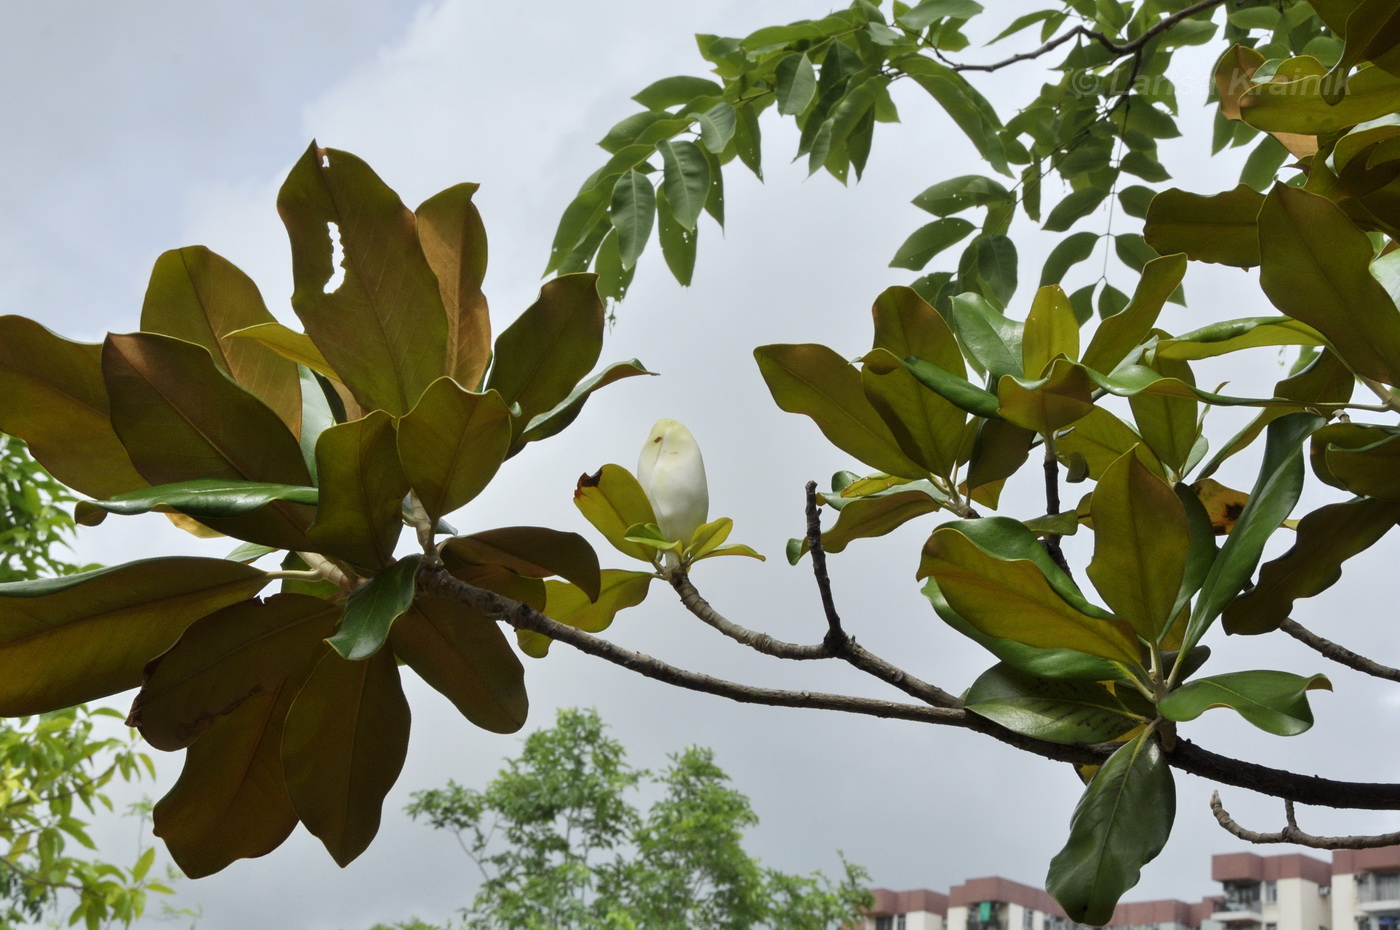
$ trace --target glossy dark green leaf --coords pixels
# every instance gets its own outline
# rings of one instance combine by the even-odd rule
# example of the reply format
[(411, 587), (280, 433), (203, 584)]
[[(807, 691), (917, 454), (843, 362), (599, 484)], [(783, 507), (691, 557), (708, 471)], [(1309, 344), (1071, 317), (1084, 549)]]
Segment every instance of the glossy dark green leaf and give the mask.
[(324, 430), (317, 444), (317, 456), (320, 499), (315, 520), (307, 534), (317, 551), (340, 558), (356, 566), (371, 569), (385, 568), (392, 560), (394, 548), (402, 531), (401, 503), (411, 487), (399, 460), (394, 423), (384, 411), (375, 411), (366, 417)]
[(1323, 447), (1323, 461), (1316, 471), (1329, 483), (1354, 493), (1387, 501), (1400, 501), (1400, 472), (1396, 469), (1400, 458), (1400, 436), (1380, 429), (1357, 429), (1347, 438), (1333, 436), (1339, 426), (1345, 429), (1350, 425), (1338, 424), (1319, 432), (1318, 441)]
[(671, 209), (668, 197), (663, 190), (657, 199), (658, 217), (658, 237), (664, 260), (677, 282), (686, 287), (691, 285), (697, 256), (698, 228), (687, 229), (678, 220)]
[(1071, 193), (1052, 209), (1043, 224), (1043, 229), (1052, 232), (1062, 232), (1067, 230), (1079, 220), (1094, 212), (1103, 202), (1108, 195), (1104, 190), (1093, 188), (1088, 188)]
[(1084, 367), (1060, 358), (1053, 362), (1043, 378), (1030, 380), (1004, 375), (997, 382), (997, 393), (1000, 404), (998, 411), (1002, 418), (1021, 427), (1043, 435), (1068, 426), (1093, 410), (1093, 382)]
[(1260, 262), (1258, 216), (1264, 197), (1242, 183), (1232, 191), (1208, 196), (1172, 189), (1159, 193), (1152, 201), (1147, 213), (1143, 234), (1148, 244), (1162, 255), (1183, 252), (1193, 260), (1243, 267), (1257, 266)]
[(258, 341), (230, 337), (231, 333), (255, 325), (276, 322), (265, 306), (256, 284), (236, 266), (204, 247), (195, 246), (164, 252), (156, 261), (143, 302), (140, 330), (171, 336), (207, 348), (216, 365), (274, 410), (293, 433), (299, 434), (301, 410), (299, 379), (294, 363)]
[(45, 580), (0, 584), (0, 716), (22, 716), (63, 708), (138, 686), (146, 663), (170, 647), (192, 622), (220, 608), (250, 598), (269, 582), (264, 572), (236, 561), (202, 558), (159, 558)]
[(890, 262), (890, 266), (917, 271), (922, 270), (933, 257), (964, 238), (976, 228), (971, 222), (959, 217), (947, 217), (925, 225), (912, 233), (900, 247)]
[[(922, 359), (911, 357), (904, 361), (911, 374), (924, 386), (963, 410), (981, 417), (1001, 419), (1000, 402), (997, 396)], [(889, 357), (873, 352), (864, 358), (867, 368), (882, 370), (889, 362)]]
[(1074, 361), (1079, 355), (1079, 326), (1066, 295), (1058, 285), (1046, 285), (1038, 290), (1023, 327), (1022, 344), (1022, 374), (1027, 378), (1034, 379), (1042, 377), (1053, 360), (1062, 356)]
[(479, 384), (489, 363), (491, 351), (491, 330), (487, 302), (482, 290), (487, 264), (487, 238), (480, 215), (472, 199), (479, 185), (464, 183), (449, 188), (423, 202), (415, 212), (419, 239), (425, 257), (436, 276), (448, 321), (446, 373), (470, 388)]
[(959, 277), (970, 286), (974, 287), (987, 299), (1000, 307), (1008, 307), (1017, 288), (1018, 278), (1018, 261), (1015, 246), (1011, 239), (1004, 235), (982, 235), (972, 241), (965, 251), (959, 265)]
[(1392, 384), (1400, 384), (1400, 312), (1383, 287), (1369, 272), (1373, 251), (1368, 237), (1328, 198), (1283, 185), (1276, 185), (1260, 212), (1262, 262), (1260, 284), (1272, 303), (1280, 310), (1318, 330), (1356, 373)]
[(453, 538), (443, 545), (444, 553), (464, 562), (502, 566), (527, 577), (545, 578), (557, 575), (573, 583), (590, 596), (596, 599), (599, 589), (599, 563), (595, 552), (585, 539), (578, 534), (531, 526), (516, 526), (492, 529)]
[[(840, 552), (855, 539), (883, 536), (917, 517), (937, 511), (941, 506), (938, 500), (921, 490), (907, 490), (886, 495), (852, 500), (840, 509), (835, 525), (822, 532), (822, 549), (830, 553)], [(808, 550), (804, 538), (796, 551), (799, 557)]]
[(623, 379), (641, 375), (654, 375), (658, 373), (647, 370), (639, 360), (632, 359), (625, 362), (615, 363), (578, 383), (574, 390), (553, 408), (531, 418), (517, 439), (512, 452), (521, 444), (541, 440), (557, 434), (571, 424), (577, 417), (592, 394), (598, 390)]
[(415, 599), (410, 609), (394, 624), (388, 640), (393, 653), (447, 699), (472, 723), (494, 733), (511, 733), (521, 729), (529, 711), (522, 666), (498, 624), (457, 600), (426, 594)]
[(75, 510), (75, 521), (90, 526), (100, 524), (107, 513), (130, 515), (154, 511), (184, 513), (194, 517), (210, 517), (233, 516), (249, 513), (275, 500), (282, 500), (311, 505), (317, 504), (319, 493), (314, 487), (204, 479), (163, 485), (125, 493), (104, 501), (81, 501)]
[(258, 693), (275, 690), (299, 673), (304, 677), (324, 649), (323, 640), (331, 634), (340, 615), (340, 606), (319, 598), (298, 594), (277, 594), (264, 600), (254, 598), (236, 603), (201, 618), (191, 625), (174, 645), (146, 668), (142, 687), (134, 701), (126, 723), (140, 730), (144, 739), (157, 749), (172, 751), (192, 745), (220, 716), (230, 713)]
[(1297, 526), (1295, 542), (1289, 550), (1261, 567), (1257, 584), (1228, 604), (1221, 618), (1226, 632), (1251, 634), (1273, 631), (1291, 614), (1295, 600), (1315, 596), (1335, 584), (1341, 577), (1344, 561), (1370, 548), (1400, 520), (1400, 503), (1360, 498), (1350, 501), (1325, 505), (1303, 517)]
[(977, 294), (963, 294), (951, 298), (952, 321), (959, 342), (968, 356), (994, 378), (1008, 374), (1017, 375), (1023, 372), (1022, 344), (1022, 325), (1007, 318)]
[(1166, 843), (1175, 817), (1175, 789), (1170, 769), (1153, 733), (1147, 731), (1123, 745), (1099, 768), (1073, 813), (1067, 844), (1051, 861), (1045, 886), (1074, 922), (1096, 925), (1108, 923), (1121, 896), (1139, 882), (1141, 866), (1154, 859)]
[(1195, 679), (1187, 682), (1167, 695), (1158, 705), (1163, 716), (1176, 721), (1192, 721), (1212, 707), (1230, 707), (1257, 727), (1275, 735), (1288, 736), (1300, 734), (1312, 727), (1313, 717), (1306, 695), (1311, 690), (1332, 690), (1330, 681), (1321, 674), (1308, 677), (1277, 671), (1253, 670)]
[[(289, 175), (278, 194), (278, 209), (292, 242), (294, 290), (292, 305), (312, 339), (366, 410), (381, 409), (396, 417), (408, 412), (430, 382), (447, 373), (448, 320), (437, 279), (420, 246), (414, 215), (365, 163), (347, 152), (320, 148), (313, 142)], [(340, 279), (334, 261), (337, 238), (341, 248)]]
[(358, 587), (346, 600), (342, 620), (335, 635), (326, 640), (340, 656), (348, 660), (364, 660), (378, 653), (386, 641), (395, 622), (409, 610), (414, 598), (417, 572), (423, 555), (416, 553), (400, 559)]
[(386, 649), (364, 661), (352, 662), (330, 652), (323, 657), (301, 689), (288, 712), (281, 742), (287, 789), (301, 822), (321, 840), (337, 863), (344, 868), (368, 847), (378, 830), (383, 800), (401, 772), (408, 744), (410, 717), (393, 654)]
[(1097, 481), (1111, 464), (1128, 451), (1133, 451), (1143, 465), (1155, 474), (1163, 477), (1165, 473), (1160, 462), (1132, 427), (1104, 408), (1096, 406), (1091, 412), (1078, 420), (1066, 431), (1056, 438), (1056, 446), (1061, 458), (1076, 455), (1083, 457), (1090, 478)]
[(1197, 644), (1208, 627), (1251, 578), (1269, 538), (1289, 515), (1300, 496), (1304, 477), (1303, 441), (1325, 421), (1322, 417), (1305, 413), (1285, 415), (1269, 424), (1261, 467), (1248, 501), (1215, 560), (1204, 582), (1192, 613), (1185, 639), (1188, 648)]
[(468, 503), (488, 485), (510, 449), (513, 422), (506, 404), (497, 392), (470, 393), (450, 378), (440, 379), (428, 388), (412, 411), (397, 422), (396, 449), (402, 472), (430, 518), (436, 520)]
[[(646, 598), (651, 582), (657, 579), (653, 573), (608, 569), (602, 571), (600, 592), (596, 600), (590, 600), (589, 595), (573, 584), (551, 580), (545, 582), (546, 596), (543, 612), (555, 620), (588, 633), (598, 633), (608, 628), (619, 611), (638, 605)], [(545, 635), (519, 629), (517, 636), (520, 649), (532, 658), (545, 657), (553, 640)]]
[(1287, 317), (1274, 316), (1246, 318), (1219, 322), (1158, 342), (1155, 354), (1158, 359), (1193, 360), (1213, 357), (1248, 348), (1282, 346), (1323, 346), (1326, 342), (1317, 331), (1306, 324)]
[(1151, 714), (1151, 705), (1141, 708), (1131, 707), (1101, 682), (1040, 678), (1002, 664), (993, 667), (978, 677), (963, 698), (967, 710), (1023, 735), (1059, 743), (1096, 743), (1115, 739), (1150, 721), (1143, 713)]
[(1327, 85), (1325, 69), (1316, 59), (1306, 56), (1287, 60), (1279, 64), (1274, 81), (1253, 86), (1239, 97), (1241, 118), (1251, 126), (1264, 131), (1312, 135), (1342, 131), (1361, 123), (1391, 114), (1400, 106), (1400, 78), (1378, 67), (1365, 68), (1348, 80), (1346, 93), (1336, 104), (1330, 103), (1323, 96)]
[[(1128, 398), (1137, 429), (1160, 462), (1172, 470), (1173, 474), (1180, 475), (1185, 471), (1200, 436), (1199, 406), (1195, 397), (1153, 393), (1144, 391)], [(1167, 378), (1172, 378), (1184, 384), (1194, 386), (1194, 375), (1188, 363), (1159, 355), (1153, 360), (1152, 369)]]
[(521, 411), (512, 429), (517, 436), (525, 430), (533, 417), (551, 410), (567, 398), (598, 361), (602, 346), (605, 311), (592, 275), (565, 275), (545, 283), (536, 302), (498, 336), (492, 365), (485, 389), (497, 391), (508, 405), (517, 404)]
[(761, 373), (777, 405), (785, 411), (809, 416), (834, 445), (867, 464), (888, 473), (911, 478), (924, 478), (927, 473), (903, 452), (893, 434), (864, 394), (859, 372), (848, 362), (824, 345), (765, 345), (753, 350)]
[(966, 485), (973, 500), (987, 507), (996, 508), (1003, 482), (1019, 470), (1027, 460), (1032, 444), (1036, 437), (1034, 432), (1000, 419), (983, 419), (977, 428), (968, 464)]

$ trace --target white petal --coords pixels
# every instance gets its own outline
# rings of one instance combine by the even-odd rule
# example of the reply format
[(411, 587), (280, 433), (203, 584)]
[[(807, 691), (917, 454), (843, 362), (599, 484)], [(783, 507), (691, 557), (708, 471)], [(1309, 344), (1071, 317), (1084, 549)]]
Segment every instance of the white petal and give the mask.
[(661, 419), (654, 425), (639, 458), (638, 479), (656, 515), (659, 528), (666, 538), (688, 543), (697, 528), (706, 521), (708, 509), (708, 491), (702, 456), (694, 437), (686, 427), (675, 420)]

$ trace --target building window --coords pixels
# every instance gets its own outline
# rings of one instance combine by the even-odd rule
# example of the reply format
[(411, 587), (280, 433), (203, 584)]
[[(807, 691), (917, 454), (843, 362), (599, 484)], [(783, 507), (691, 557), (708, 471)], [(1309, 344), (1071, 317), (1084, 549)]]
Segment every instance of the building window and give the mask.
[(1248, 911), (1258, 911), (1260, 904), (1260, 882), (1224, 882), (1225, 897), (1224, 910), (1237, 912)]
[(1277, 930), (1277, 924), (1271, 922), (1264, 925), (1265, 930)]
[(1266, 881), (1263, 886), (1263, 902), (1267, 904), (1277, 903), (1277, 881)]
[(875, 930), (894, 930), (893, 925), (893, 917), (889, 916), (881, 916), (875, 918)]
[(906, 915), (901, 914), (896, 917), (896, 926), (895, 930), (906, 930)]
[(1370, 902), (1396, 900), (1400, 900), (1400, 872), (1371, 872), (1358, 877), (1358, 899), (1362, 902)]
[(1023, 911), (1023, 930), (1033, 930), (1035, 912), (1029, 908), (1025, 908)]

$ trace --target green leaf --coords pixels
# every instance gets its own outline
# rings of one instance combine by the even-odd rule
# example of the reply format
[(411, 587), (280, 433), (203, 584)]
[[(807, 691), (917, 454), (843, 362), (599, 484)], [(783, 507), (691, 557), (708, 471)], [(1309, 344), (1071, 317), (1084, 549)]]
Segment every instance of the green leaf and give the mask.
[(75, 510), (75, 521), (83, 525), (92, 526), (101, 523), (107, 513), (130, 515), (154, 511), (183, 513), (197, 518), (206, 517), (234, 516), (249, 513), (275, 500), (282, 500), (311, 505), (317, 504), (319, 493), (315, 487), (205, 479), (162, 485), (118, 495), (106, 501), (80, 501)]
[(454, 705), (472, 723), (493, 733), (514, 733), (526, 722), (528, 707), (523, 668), (498, 624), (457, 599), (423, 594), (414, 600), (409, 610), (395, 622), (388, 638), (393, 653)]
[(664, 173), (662, 188), (668, 203), (677, 221), (687, 230), (693, 230), (703, 210), (704, 203), (710, 188), (710, 171), (708, 161), (699, 146), (687, 141), (657, 143), (657, 147), (663, 157)]
[(292, 677), (303, 676), (325, 648), (322, 641), (333, 633), (341, 607), (320, 598), (297, 594), (276, 594), (264, 600), (248, 599), (209, 614), (190, 625), (173, 647), (149, 664), (126, 722), (141, 730), (144, 740), (164, 752), (190, 747), (220, 716), (230, 713), (256, 694), (275, 690)]
[(918, 578), (932, 577), (953, 610), (986, 635), (1044, 649), (1070, 649), (1133, 665), (1139, 664), (1139, 646), (1129, 626), (1083, 600), (1071, 582), (1051, 563), (1032, 533), (1020, 521), (995, 517), (946, 524), (935, 530), (923, 548)]
[(23, 716), (66, 707), (138, 686), (146, 663), (170, 647), (192, 622), (222, 607), (252, 597), (268, 583), (267, 575), (258, 569), (230, 560), (201, 558), (159, 558), (44, 580), (0, 584), (0, 716)]
[(1400, 384), (1400, 312), (1383, 287), (1369, 272), (1373, 252), (1369, 240), (1335, 203), (1323, 197), (1283, 185), (1275, 185), (1260, 212), (1261, 286), (1277, 309), (1317, 329), (1356, 373), (1392, 384)]
[(656, 194), (648, 177), (634, 169), (620, 176), (613, 188), (609, 214), (612, 223), (617, 232), (623, 270), (632, 268), (644, 249), (651, 233), (656, 211)]
[(141, 330), (173, 337), (205, 347), (218, 367), (273, 409), (294, 433), (299, 432), (301, 411), (299, 379), (295, 364), (258, 341), (229, 337), (233, 333), (247, 327), (276, 322), (264, 304), (256, 284), (234, 265), (201, 245), (164, 252), (155, 263), (142, 306)]
[[(294, 290), (291, 303), (308, 334), (363, 407), (399, 416), (409, 411), (430, 382), (447, 373), (448, 322), (437, 278), (420, 247), (414, 215), (365, 163), (349, 153), (319, 147), (313, 142), (289, 175), (278, 194), (278, 209), (292, 242)], [(341, 244), (343, 279), (332, 287), (335, 277), (333, 232)]]
[[(1137, 429), (1160, 462), (1171, 470), (1174, 477), (1184, 473), (1200, 438), (1199, 405), (1194, 397), (1144, 391), (1129, 397), (1130, 406)], [(1159, 356), (1153, 360), (1152, 369), (1164, 377), (1194, 388), (1194, 376), (1189, 365), (1181, 361)]]
[(1172, 189), (1157, 194), (1148, 208), (1143, 233), (1148, 245), (1162, 255), (1183, 252), (1192, 260), (1251, 268), (1260, 264), (1260, 231), (1258, 220), (1264, 197), (1243, 183), (1229, 192), (1208, 196)]
[(1072, 361), (1079, 355), (1079, 326), (1067, 297), (1058, 285), (1046, 285), (1038, 290), (1023, 328), (1022, 345), (1023, 371), (1026, 378), (1033, 379), (1042, 377), (1054, 359), (1063, 356)]
[(868, 465), (890, 474), (913, 478), (923, 478), (928, 473), (905, 455), (891, 431), (865, 396), (860, 375), (852, 365), (824, 345), (764, 345), (753, 351), (762, 375), (777, 405), (785, 411), (809, 416), (834, 445)]
[(1171, 771), (1150, 730), (1125, 743), (1099, 768), (1073, 813), (1067, 845), (1052, 859), (1045, 886), (1074, 922), (1099, 925), (1108, 923), (1121, 896), (1139, 881), (1141, 866), (1155, 858), (1167, 841), (1175, 816), (1175, 790)]
[(143, 487), (147, 482), (134, 469), (110, 421), (108, 397), (101, 370), (101, 347), (64, 340), (33, 321), (16, 315), (0, 316), (0, 431), (27, 442), (31, 454), (57, 479), (80, 493), (96, 497), (106, 497)]
[(964, 175), (940, 182), (926, 189), (912, 201), (914, 205), (937, 216), (947, 216), (975, 206), (995, 205), (1010, 202), (1012, 198), (1004, 186), (995, 180), (978, 175)]
[(569, 396), (597, 363), (602, 347), (605, 310), (592, 275), (576, 274), (562, 276), (543, 284), (538, 300), (497, 337), (493, 363), (485, 389), (497, 391), (508, 405), (518, 405), (521, 413), (514, 418), (513, 433), (517, 437), (526, 430), (535, 416), (552, 410)]
[(1176, 618), (1176, 599), (1185, 574), (1190, 539), (1186, 512), (1172, 487), (1144, 466), (1132, 451), (1122, 455), (1102, 473), (1093, 493), (1090, 511), (1094, 530), (1094, 555), (1086, 573), (1113, 612), (1130, 624), (1139, 636), (1150, 642), (1160, 642)]
[(298, 694), (287, 715), (281, 746), (286, 786), (300, 821), (321, 840), (337, 863), (344, 868), (368, 847), (378, 830), (383, 800), (400, 773), (407, 750), (410, 717), (393, 654), (385, 649), (364, 662), (349, 662), (330, 652), (323, 657)]
[(722, 101), (699, 115), (698, 119), (701, 129), (702, 144), (710, 151), (717, 154), (722, 153), (738, 133), (739, 120), (735, 108), (728, 103)]
[(1312, 327), (1288, 317), (1255, 317), (1218, 322), (1175, 337), (1159, 341), (1155, 353), (1157, 359), (1194, 360), (1213, 357), (1248, 348), (1297, 345), (1302, 346), (1323, 346), (1326, 341)]
[(1312, 726), (1313, 717), (1306, 695), (1309, 690), (1332, 690), (1330, 681), (1322, 674), (1306, 677), (1279, 671), (1253, 670), (1195, 679), (1172, 691), (1157, 705), (1163, 716), (1176, 721), (1192, 721), (1212, 707), (1230, 707), (1258, 728), (1275, 735), (1290, 736), (1304, 732)]
[(891, 65), (908, 75), (936, 100), (965, 134), (984, 159), (999, 173), (1009, 175), (1006, 153), (1000, 135), (1001, 126), (992, 107), (961, 75), (949, 68), (921, 55), (912, 55), (892, 60)]
[(515, 526), (492, 529), (453, 538), (444, 544), (443, 553), (459, 561), (500, 566), (527, 577), (545, 578), (557, 575), (575, 584), (591, 597), (596, 597), (599, 589), (599, 563), (593, 548), (578, 534), (531, 526)]
[(972, 0), (923, 0), (898, 18), (899, 24), (909, 29), (920, 31), (935, 22), (947, 18), (970, 19), (983, 11), (982, 5)]
[(1395, 467), (1400, 455), (1400, 437), (1388, 430), (1356, 424), (1337, 424), (1320, 431), (1316, 441), (1323, 446), (1323, 462), (1320, 468), (1314, 458), (1316, 472), (1329, 483), (1357, 494), (1388, 501), (1400, 501), (1400, 475)]
[(1043, 267), (1040, 282), (1041, 287), (1061, 283), (1068, 270), (1074, 265), (1088, 259), (1092, 254), (1100, 238), (1098, 234), (1085, 231), (1062, 238), (1047, 258)]
[(592, 475), (584, 475), (579, 480), (574, 495), (574, 504), (589, 522), (617, 549), (624, 554), (650, 563), (653, 551), (643, 546), (625, 541), (628, 527), (638, 524), (655, 523), (656, 518), (651, 505), (636, 478), (623, 467), (609, 463)]
[(1004, 235), (980, 235), (965, 249), (959, 268), (960, 278), (978, 290), (987, 298), (1001, 307), (1008, 306), (1017, 287), (1018, 267), (1016, 249), (1010, 238)]
[(573, 422), (594, 392), (623, 379), (641, 375), (653, 376), (658, 373), (647, 370), (638, 359), (615, 363), (580, 382), (570, 393), (552, 409), (531, 418), (518, 438), (517, 443), (535, 442), (557, 434)]
[[(312, 483), (296, 439), (274, 412), (217, 368), (207, 350), (199, 346), (158, 334), (109, 335), (103, 348), (103, 371), (111, 404), (111, 422), (136, 468), (153, 486), (202, 479), (262, 482), (305, 487)], [(305, 529), (313, 512), (306, 506), (278, 500), (262, 510), (248, 515), (208, 520), (212, 528), (246, 540), (289, 549), (306, 549)]]
[(1180, 254), (1154, 260), (1145, 267), (1131, 301), (1123, 311), (1104, 320), (1095, 332), (1081, 358), (1084, 366), (1096, 371), (1111, 372), (1131, 354), (1149, 335), (1166, 301), (1180, 284), (1187, 266), (1187, 256)]
[(258, 324), (230, 332), (228, 338), (254, 340), (285, 358), (308, 368), (324, 377), (339, 381), (339, 377), (310, 337), (303, 333), (299, 333), (277, 322)]
[(1092, 381), (1086, 369), (1061, 357), (1052, 363), (1042, 379), (1030, 380), (1004, 375), (997, 380), (997, 394), (1000, 404), (998, 411), (1002, 418), (1018, 426), (1043, 435), (1067, 427), (1093, 410)]
[[(655, 576), (648, 572), (637, 572), (608, 569), (602, 571), (600, 592), (596, 600), (590, 600), (588, 595), (575, 586), (566, 582), (546, 581), (546, 602), (543, 612), (555, 620), (588, 633), (597, 633), (607, 629), (621, 610), (638, 605), (644, 600)], [(533, 658), (543, 658), (553, 640), (541, 634), (519, 629), (517, 636), (521, 650)]]
[(775, 70), (778, 111), (781, 115), (794, 116), (804, 112), (816, 94), (816, 77), (814, 68), (806, 53), (802, 52), (788, 55), (779, 62)]
[(674, 278), (684, 287), (691, 286), (697, 255), (698, 228), (686, 229), (674, 216), (667, 197), (664, 191), (658, 196), (658, 237), (664, 259)]
[[(851, 501), (841, 508), (835, 525), (822, 532), (822, 549), (829, 553), (840, 553), (852, 541), (863, 538), (872, 538), (885, 535), (917, 517), (937, 511), (942, 506), (938, 500), (921, 490), (907, 490), (882, 496), (862, 498)], [(796, 552), (798, 558), (809, 550), (803, 538)]]
[(959, 217), (948, 217), (927, 224), (910, 235), (897, 251), (889, 266), (917, 271), (922, 270), (933, 257), (964, 238), (976, 228), (972, 223)]
[(1042, 678), (1021, 672), (1005, 664), (999, 664), (980, 675), (963, 698), (967, 710), (1023, 735), (1058, 743), (1097, 743), (1115, 739), (1149, 721), (1144, 712), (1151, 713), (1151, 708), (1133, 708), (1100, 682)]
[(346, 600), (343, 617), (335, 635), (325, 640), (346, 660), (362, 660), (374, 656), (385, 643), (395, 622), (407, 612), (414, 599), (417, 572), (423, 555), (416, 553), (400, 559), (358, 587)]
[(1088, 188), (1070, 194), (1052, 209), (1043, 224), (1043, 229), (1050, 232), (1060, 232), (1068, 230), (1074, 223), (1097, 210), (1107, 196), (1104, 190), (1093, 188)]
[(957, 461), (966, 416), (959, 406), (922, 386), (899, 360), (916, 357), (935, 365), (950, 377), (960, 381), (966, 370), (955, 337), (942, 317), (912, 289), (895, 287), (885, 290), (872, 306), (874, 329), (873, 350), (886, 350), (893, 358), (884, 358), (885, 366), (867, 362), (860, 373), (866, 397), (890, 428), (904, 453), (933, 473), (950, 478)]
[(1361, 123), (1388, 115), (1400, 108), (1400, 79), (1378, 67), (1365, 68), (1350, 78), (1344, 96), (1334, 105), (1325, 99), (1325, 89), (1328, 85), (1322, 65), (1310, 56), (1285, 60), (1279, 65), (1273, 81), (1253, 86), (1239, 98), (1241, 117), (1247, 124), (1263, 131), (1312, 135), (1342, 131)]
[(301, 388), (302, 411), (299, 444), (303, 460), (314, 484), (316, 477), (315, 446), (322, 432), (336, 423), (348, 420), (342, 400), (329, 382), (304, 365), (298, 365)]
[(951, 298), (952, 321), (959, 342), (969, 357), (994, 378), (1009, 374), (1020, 374), (1023, 370), (1022, 325), (1006, 317), (977, 294), (962, 294)]
[(1400, 503), (1360, 498), (1355, 500), (1325, 505), (1303, 517), (1297, 528), (1295, 542), (1289, 550), (1261, 567), (1257, 584), (1228, 604), (1222, 616), (1222, 623), (1227, 632), (1252, 634), (1272, 631), (1289, 617), (1296, 599), (1315, 596), (1340, 581), (1344, 561), (1370, 548), (1400, 520)]
[(722, 88), (713, 81), (705, 78), (685, 75), (680, 75), (661, 79), (652, 83), (630, 98), (650, 110), (661, 110), (689, 102), (697, 97), (708, 96), (716, 96), (722, 93)]
[(364, 418), (324, 430), (317, 444), (317, 456), (320, 496), (316, 517), (307, 534), (317, 551), (340, 558), (356, 566), (375, 570), (387, 567), (393, 560), (394, 549), (402, 530), (401, 503), (411, 487), (400, 464), (393, 421), (384, 411), (375, 411)]
[(1187, 648), (1196, 645), (1209, 626), (1251, 578), (1269, 538), (1291, 512), (1301, 493), (1303, 478), (1302, 444), (1305, 438), (1325, 422), (1321, 416), (1295, 412), (1269, 423), (1263, 459), (1257, 480), (1235, 525), (1214, 561), (1203, 584), (1188, 625), (1185, 642)]
[(513, 424), (506, 403), (495, 390), (478, 395), (465, 390), (451, 378), (441, 378), (428, 388), (412, 411), (397, 424), (396, 447), (403, 474), (430, 518), (434, 521), (471, 501), (489, 484), (509, 451)]
[(986, 635), (951, 609), (935, 581), (930, 579), (921, 590), (929, 600), (938, 616), (954, 629), (981, 645), (1008, 666), (1035, 677), (1098, 682), (1125, 679), (1131, 675), (1123, 664), (1073, 650), (1036, 648), (1019, 643)]
[(1125, 453), (1132, 451), (1146, 468), (1158, 476), (1166, 474), (1160, 462), (1133, 428), (1106, 409), (1096, 406), (1091, 412), (1075, 422), (1067, 431), (1056, 438), (1056, 447), (1062, 461), (1074, 455), (1082, 456), (1088, 469), (1088, 476), (1095, 481), (1099, 480), (1108, 467)]
[(425, 257), (437, 279), (448, 322), (446, 373), (465, 386), (473, 387), (479, 384), (490, 361), (491, 331), (488, 309), (482, 286), (487, 267), (487, 238), (480, 214), (471, 199), (480, 185), (464, 183), (449, 188), (423, 202), (415, 212), (419, 239)]

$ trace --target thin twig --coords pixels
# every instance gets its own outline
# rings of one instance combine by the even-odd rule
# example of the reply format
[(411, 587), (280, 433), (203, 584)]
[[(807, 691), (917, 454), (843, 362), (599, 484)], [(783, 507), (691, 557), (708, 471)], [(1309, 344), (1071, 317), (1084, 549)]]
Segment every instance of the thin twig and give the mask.
[(1326, 658), (1371, 676), (1392, 681), (1400, 682), (1400, 669), (1383, 665), (1321, 637), (1311, 632), (1291, 618), (1285, 618), (1280, 625), (1280, 629)]
[(828, 631), (824, 639), (825, 645), (835, 653), (850, 639), (842, 627), (840, 616), (835, 607), (821, 539), (820, 510), (817, 503), (816, 481), (809, 481), (806, 485), (806, 539), (812, 561), (813, 573), (820, 595), (824, 612), (828, 623)]
[(1147, 30), (1138, 38), (1125, 43), (1116, 43), (1100, 32), (1078, 25), (1062, 35), (1050, 40), (1035, 50), (1018, 54), (998, 62), (987, 64), (965, 64), (952, 66), (953, 71), (978, 71), (991, 72), (1020, 62), (1034, 59), (1048, 53), (1076, 36), (1091, 38), (1118, 57), (1136, 53), (1154, 38), (1195, 14), (1223, 4), (1226, 0), (1201, 0), (1165, 18)]
[(812, 644), (796, 644), (779, 640), (768, 634), (753, 630), (731, 621), (714, 609), (695, 587), (685, 572), (678, 568), (671, 571), (669, 581), (679, 596), (682, 604), (692, 614), (728, 637), (761, 653), (783, 659), (798, 660), (829, 659), (835, 654), (824, 643)]
[[(1044, 478), (1047, 516), (1053, 517), (1059, 514), (1061, 505), (1059, 492), (1058, 463), (1053, 433), (1049, 433), (1045, 439)], [(1054, 563), (1069, 577), (1073, 576), (1062, 549), (1060, 535), (1047, 532), (1043, 541), (1043, 547)]]
[(1302, 831), (1297, 825), (1293, 801), (1285, 800), (1286, 825), (1277, 833), (1262, 833), (1245, 828), (1232, 818), (1224, 808), (1218, 791), (1213, 793), (1210, 805), (1212, 812), (1219, 823), (1226, 831), (1239, 838), (1254, 844), (1267, 844), (1288, 843), (1312, 848), (1333, 850), (1344, 849), (1352, 850), (1378, 848), (1400, 844), (1400, 832), (1379, 835), (1315, 836)]

